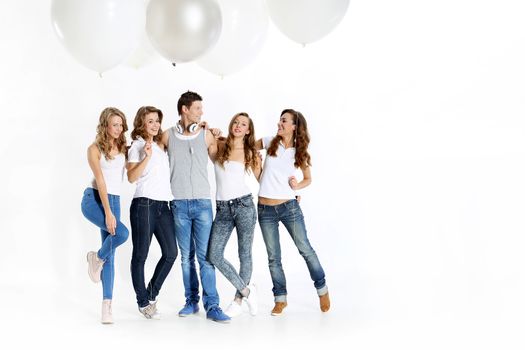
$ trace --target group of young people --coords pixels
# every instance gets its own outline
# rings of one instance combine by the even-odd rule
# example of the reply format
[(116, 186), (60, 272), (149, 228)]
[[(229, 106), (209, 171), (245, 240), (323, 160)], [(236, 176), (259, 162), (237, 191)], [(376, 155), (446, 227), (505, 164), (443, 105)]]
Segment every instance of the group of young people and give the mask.
[[(123, 176), (126, 170), (129, 182), (137, 184), (130, 209), (132, 245), (131, 274), (139, 311), (147, 318), (159, 318), (157, 296), (180, 251), (186, 303), (178, 313), (182, 318), (199, 312), (199, 281), (194, 257), (198, 260), (203, 304), (207, 318), (219, 322), (226, 322), (242, 313), (242, 303), (246, 302), (251, 315), (258, 313), (257, 290), (251, 281), (252, 267), (252, 246), (257, 218), (267, 251), (275, 304), (270, 315), (280, 316), (287, 305), (286, 278), (282, 267), (279, 237), (279, 222), (283, 223), (305, 261), (317, 292), (322, 313), (329, 310), (330, 302), (324, 271), (314, 250), (308, 240), (303, 214), (296, 198), (296, 191), (311, 184), (309, 145), (310, 140), (306, 120), (300, 112), (288, 108), (281, 112), (276, 136), (256, 140), (253, 121), (247, 113), (238, 113), (230, 120), (227, 137), (220, 137), (219, 129), (209, 129), (200, 121), (203, 113), (201, 95), (188, 91), (180, 96), (177, 106), (180, 119), (175, 126), (165, 131), (161, 129), (163, 114), (160, 109), (149, 106), (139, 108), (134, 119), (131, 146), (127, 146), (125, 133), (128, 129), (125, 116), (119, 109), (110, 107), (103, 110), (100, 116), (95, 142), (88, 147), (88, 161), (94, 176), (92, 183), (84, 192), (81, 207), (84, 216), (101, 230), (101, 249), (87, 253), (88, 273), (93, 282), (103, 282), (102, 323), (113, 323), (111, 302), (114, 280), (114, 258), (116, 248), (127, 240), (130, 232), (120, 220), (120, 195)], [(219, 305), (219, 297), (216, 287), (215, 266), (237, 289), (234, 298), (224, 313)], [(144, 267), (153, 235), (158, 242), (162, 253), (150, 281), (145, 285)], [(239, 272), (224, 257), (225, 247), (235, 227), (238, 236)], [(208, 157), (213, 162), (216, 181), (216, 216), (213, 216), (207, 169)], [(246, 174), (253, 174), (260, 183), (257, 210), (246, 180)], [(297, 169), (302, 170), (302, 180), (298, 181), (294, 175)], [(263, 165), (259, 151), (264, 148), (267, 152)]]

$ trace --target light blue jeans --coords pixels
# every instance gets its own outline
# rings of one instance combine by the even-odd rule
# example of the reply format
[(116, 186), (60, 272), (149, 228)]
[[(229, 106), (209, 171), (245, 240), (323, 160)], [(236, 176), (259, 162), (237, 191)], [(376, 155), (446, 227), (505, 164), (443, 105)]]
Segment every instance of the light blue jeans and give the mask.
[(186, 303), (199, 303), (199, 284), (195, 264), (195, 255), (197, 255), (200, 271), (200, 275), (203, 291), (203, 303), (206, 311), (219, 304), (219, 297), (216, 288), (216, 279), (214, 266), (209, 263), (206, 259), (213, 217), (211, 200), (207, 199), (191, 199), (187, 200), (173, 200), (171, 203), (171, 208), (174, 220), (176, 239), (180, 250), (183, 280), (185, 291)]
[(103, 289), (103, 299), (112, 299), (112, 295), (114, 282), (114, 259), (115, 249), (126, 241), (129, 235), (129, 231), (120, 220), (120, 196), (108, 194), (108, 198), (111, 210), (117, 221), (115, 236), (106, 231), (105, 214), (98, 191), (92, 188), (86, 188), (81, 203), (81, 209), (84, 216), (91, 222), (99, 228), (101, 233), (102, 245), (97, 254), (100, 259), (104, 260), (103, 268), (101, 273), (101, 277)]
[(279, 222), (282, 222), (293, 240), (300, 254), (304, 258), (318, 295), (326, 294), (327, 290), (324, 271), (314, 250), (311, 246), (308, 239), (303, 215), (297, 200), (293, 199), (281, 204), (273, 206), (258, 204), (258, 217), (268, 256), (268, 264), (273, 284), (273, 292), (275, 301), (286, 301), (287, 292), (285, 275), (281, 262), (281, 253), (279, 229)]

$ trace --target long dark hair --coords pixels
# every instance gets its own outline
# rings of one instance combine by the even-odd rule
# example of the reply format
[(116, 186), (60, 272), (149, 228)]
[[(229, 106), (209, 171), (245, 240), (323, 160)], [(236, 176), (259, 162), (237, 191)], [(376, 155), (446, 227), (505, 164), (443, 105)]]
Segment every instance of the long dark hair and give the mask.
[(244, 157), (245, 171), (249, 171), (250, 167), (253, 169), (257, 166), (257, 152), (255, 146), (255, 134), (254, 125), (252, 120), (247, 113), (242, 112), (234, 115), (229, 124), (228, 131), (228, 135), (225, 141), (224, 146), (219, 148), (217, 152), (217, 161), (220, 166), (224, 168), (224, 162), (228, 160), (231, 153), (232, 148), (233, 144), (233, 136), (231, 132), (233, 124), (237, 117), (242, 116), (246, 117), (249, 121), (249, 129), (250, 133), (244, 136), (243, 140), (244, 152)]
[[(310, 142), (310, 137), (308, 132), (307, 123), (302, 113), (291, 109), (286, 109), (281, 112), (281, 117), (287, 113), (291, 115), (293, 122), (296, 127), (294, 133), (294, 138), (293, 142), (296, 149), (294, 167), (303, 169), (311, 165), (311, 157), (308, 151), (308, 146)], [(267, 152), (269, 156), (277, 156), (277, 151), (279, 143), (282, 139), (282, 136), (276, 135), (271, 142)]]

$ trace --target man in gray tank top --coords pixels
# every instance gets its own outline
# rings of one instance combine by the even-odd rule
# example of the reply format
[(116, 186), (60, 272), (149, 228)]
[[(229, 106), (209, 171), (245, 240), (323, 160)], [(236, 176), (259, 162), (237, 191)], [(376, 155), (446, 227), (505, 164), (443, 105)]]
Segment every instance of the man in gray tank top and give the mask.
[(184, 317), (199, 312), (199, 284), (195, 263), (195, 253), (200, 267), (200, 277), (203, 289), (203, 303), (207, 314), (207, 318), (219, 322), (227, 322), (231, 319), (221, 311), (219, 304), (219, 298), (216, 288), (215, 268), (206, 259), (209, 240), (213, 218), (210, 190), (207, 171), (208, 155), (216, 150), (216, 141), (211, 132), (203, 128), (199, 124), (203, 113), (201, 96), (194, 92), (189, 91), (181, 95), (177, 105), (180, 119), (177, 125), (165, 131), (162, 136), (162, 141), (167, 148), (169, 158), (171, 174), (171, 189), (175, 199), (170, 203), (175, 225), (175, 233), (180, 251), (184, 287), (185, 291), (186, 304), (179, 312), (179, 316)]

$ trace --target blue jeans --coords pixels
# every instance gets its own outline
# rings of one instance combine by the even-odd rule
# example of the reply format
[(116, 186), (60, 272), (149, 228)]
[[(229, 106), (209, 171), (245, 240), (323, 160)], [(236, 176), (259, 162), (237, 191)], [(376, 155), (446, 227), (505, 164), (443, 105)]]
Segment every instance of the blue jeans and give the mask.
[(303, 215), (297, 200), (293, 199), (281, 204), (273, 206), (258, 204), (258, 217), (268, 256), (268, 263), (273, 285), (273, 292), (275, 301), (286, 301), (287, 290), (286, 289), (286, 280), (283, 268), (281, 262), (281, 252), (279, 238), (279, 222), (282, 222), (293, 240), (300, 254), (304, 259), (309, 271), (310, 275), (319, 296), (325, 294), (327, 290), (324, 271), (314, 250), (311, 246), (308, 239)]
[(175, 200), (171, 202), (171, 208), (175, 225), (176, 239), (180, 249), (183, 280), (185, 291), (186, 303), (199, 303), (199, 284), (195, 264), (195, 256), (196, 254), (200, 269), (200, 277), (203, 289), (203, 301), (204, 307), (207, 311), (211, 308), (219, 305), (219, 297), (216, 288), (215, 268), (206, 259), (207, 252), (213, 218), (211, 200), (207, 199), (190, 199), (188, 200)]
[[(222, 201), (218, 200), (216, 205), (217, 210), (215, 219), (213, 223), (208, 253), (208, 259), (233, 285), (237, 290), (236, 297), (242, 297), (240, 291), (244, 289), (250, 281), (252, 272), (252, 246), (256, 221), (256, 211), (251, 194), (235, 199)], [(240, 263), (240, 270), (238, 274), (233, 266), (224, 257), (224, 250), (234, 228), (236, 228), (238, 239), (238, 252)]]
[(92, 188), (86, 188), (84, 192), (81, 204), (81, 209), (84, 216), (95, 225), (100, 228), (102, 242), (102, 246), (97, 253), (99, 258), (105, 261), (103, 267), (101, 275), (103, 290), (103, 299), (112, 299), (113, 286), (114, 282), (114, 259), (115, 249), (126, 241), (129, 235), (129, 231), (120, 220), (120, 196), (108, 194), (108, 198), (111, 210), (117, 221), (115, 236), (106, 231), (105, 214), (98, 191)]
[[(172, 215), (167, 201), (158, 201), (143, 197), (133, 199), (130, 209), (130, 216), (132, 235), (133, 249), (131, 263), (131, 273), (133, 285), (136, 294), (137, 302), (139, 307), (144, 307), (148, 305), (150, 300), (155, 300), (161, 288), (163, 283), (171, 269), (177, 256), (177, 250), (174, 226)], [(156, 266), (154, 273), (147, 287), (145, 286), (144, 267), (153, 235), (155, 235), (161, 249), (162, 255)]]

